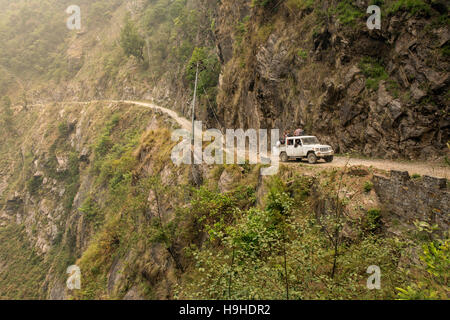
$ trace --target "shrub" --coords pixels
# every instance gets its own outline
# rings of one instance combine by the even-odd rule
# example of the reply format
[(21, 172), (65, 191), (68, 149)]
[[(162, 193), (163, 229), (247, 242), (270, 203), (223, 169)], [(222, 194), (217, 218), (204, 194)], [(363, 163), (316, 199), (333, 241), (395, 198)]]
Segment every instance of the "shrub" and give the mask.
[(95, 227), (98, 227), (102, 221), (103, 218), (101, 214), (101, 210), (100, 208), (94, 200), (90, 197), (88, 197), (83, 203), (81, 207), (78, 210), (82, 213), (83, 213), (87, 220), (93, 223)]
[(374, 90), (378, 90), (380, 80), (386, 80), (388, 77), (388, 75), (384, 68), (378, 60), (370, 57), (365, 57), (359, 62), (359, 67), (363, 73), (366, 78), (366, 88)]
[(28, 179), (27, 188), (30, 193), (30, 194), (35, 195), (39, 190), (43, 182), (43, 177), (41, 176), (33, 176), (29, 181)]
[(303, 49), (301, 48), (297, 50), (297, 54), (300, 58), (305, 59), (308, 57), (308, 53)]
[(2, 111), (2, 115), (0, 119), (0, 127), (7, 127), (11, 129), (13, 117), (13, 112), (11, 108), (12, 103), (11, 102), (10, 98), (7, 96), (5, 96), (0, 103), (1, 106), (0, 111), (1, 113)]
[(448, 58), (449, 56), (450, 58), (450, 44), (448, 43), (444, 45), (441, 50), (442, 50), (442, 54), (443, 56)]
[(79, 180), (79, 158), (78, 153), (74, 152), (69, 155), (68, 170), (65, 177), (66, 183), (66, 191), (64, 201), (64, 206), (67, 211), (71, 211), (74, 199), (78, 191), (80, 185)]
[(448, 298), (448, 272), (450, 265), (450, 240), (447, 239), (436, 242), (430, 242), (423, 245), (423, 253), (420, 258), (424, 265), (418, 265), (417, 267), (421, 274), (418, 282), (408, 286), (405, 288), (397, 288), (398, 294), (398, 298), (401, 300), (431, 300), (442, 299), (444, 300)]
[(374, 231), (378, 229), (381, 225), (381, 211), (378, 209), (371, 209), (369, 210), (368, 210), (366, 215), (367, 223), (367, 229), (370, 231)]
[(70, 133), (71, 129), (69, 124), (65, 121), (58, 123), (58, 131), (61, 138), (63, 138), (67, 137)]
[(365, 182), (363, 187), (365, 192), (368, 193), (373, 189), (373, 183), (371, 181), (367, 181)]
[(144, 60), (143, 50), (144, 48), (145, 42), (138, 32), (136, 27), (132, 21), (127, 17), (124, 27), (121, 32), (120, 37), (120, 44), (124, 51), (126, 55), (135, 57), (142, 61)]
[(338, 14), (338, 18), (341, 23), (345, 25), (348, 25), (353, 23), (358, 19), (364, 16), (364, 12), (359, 9), (352, 4), (352, 1), (346, 0), (344, 1), (340, 1), (336, 8), (337, 9), (332, 9), (332, 12)]

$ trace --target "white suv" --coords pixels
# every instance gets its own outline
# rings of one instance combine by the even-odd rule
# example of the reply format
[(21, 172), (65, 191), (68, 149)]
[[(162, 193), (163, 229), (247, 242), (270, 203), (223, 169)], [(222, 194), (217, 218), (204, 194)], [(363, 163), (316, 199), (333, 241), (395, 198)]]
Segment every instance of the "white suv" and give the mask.
[(296, 137), (288, 137), (284, 145), (277, 141), (277, 148), (279, 157), (282, 162), (286, 162), (292, 159), (307, 159), (310, 164), (314, 164), (320, 159), (325, 159), (326, 162), (332, 162), (333, 160), (334, 152), (331, 146), (327, 145), (321, 145), (317, 137), (313, 136), (300, 136)]

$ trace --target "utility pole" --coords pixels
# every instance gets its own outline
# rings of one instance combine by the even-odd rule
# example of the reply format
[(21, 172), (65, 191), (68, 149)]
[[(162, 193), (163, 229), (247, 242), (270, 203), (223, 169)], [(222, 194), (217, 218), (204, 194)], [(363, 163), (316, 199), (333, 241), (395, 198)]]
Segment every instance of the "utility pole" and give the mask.
[(196, 165), (195, 142), (195, 109), (197, 90), (198, 84), (199, 62), (200, 61), (197, 61), (196, 74), (194, 90), (194, 94), (192, 106), (192, 137), (191, 141), (192, 161), (191, 167), (192, 173), (192, 177), (194, 182), (197, 186), (201, 184), (200, 179), (198, 176)]
[(195, 110), (196, 98), (198, 82), (199, 63), (199, 61), (197, 61), (196, 72), (195, 82), (194, 89), (194, 94), (192, 106), (192, 138), (191, 140), (192, 150), (194, 150), (195, 124)]

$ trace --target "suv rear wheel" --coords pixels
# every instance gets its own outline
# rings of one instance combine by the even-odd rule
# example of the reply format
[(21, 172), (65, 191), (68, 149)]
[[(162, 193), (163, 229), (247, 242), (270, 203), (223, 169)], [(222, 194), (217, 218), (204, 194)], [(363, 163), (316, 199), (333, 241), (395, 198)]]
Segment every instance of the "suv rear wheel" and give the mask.
[(280, 156), (280, 160), (283, 162), (287, 162), (288, 161), (288, 157), (286, 152), (282, 152)]
[(315, 153), (312, 152), (308, 154), (307, 158), (309, 163), (311, 164), (315, 164), (317, 161), (317, 155), (316, 157)]

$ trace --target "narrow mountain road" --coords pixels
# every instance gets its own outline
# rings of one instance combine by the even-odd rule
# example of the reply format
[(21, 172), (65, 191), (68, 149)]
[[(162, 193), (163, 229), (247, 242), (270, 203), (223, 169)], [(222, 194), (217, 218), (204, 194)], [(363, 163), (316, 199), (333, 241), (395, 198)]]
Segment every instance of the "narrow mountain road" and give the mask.
[[(333, 163), (326, 163), (321, 161), (314, 165), (311, 165), (306, 162), (301, 163), (307, 166), (315, 166), (316, 168), (345, 167), (348, 161), (348, 166), (360, 166), (371, 167), (382, 170), (388, 171), (392, 170), (401, 171), (406, 171), (411, 175), (418, 174), (422, 176), (426, 175), (434, 177), (450, 179), (450, 167), (445, 165), (443, 162), (435, 162), (403, 161), (398, 161), (379, 159), (366, 159), (352, 158), (348, 159), (347, 157), (335, 156)], [(298, 164), (294, 162), (288, 162), (289, 166)]]
[[(348, 164), (350, 166), (360, 166), (371, 167), (382, 170), (389, 171), (391, 170), (406, 171), (411, 175), (415, 174), (431, 176), (450, 179), (450, 167), (442, 162), (434, 162), (428, 161), (424, 162), (414, 161), (398, 161), (379, 159), (367, 159), (351, 158), (350, 160), (346, 157), (342, 157), (336, 156), (332, 163), (328, 163), (320, 162), (314, 165), (310, 165), (305, 162), (301, 162), (305, 165), (317, 167), (317, 168), (338, 167), (344, 167)], [(100, 101), (78, 102), (66, 102), (71, 103), (85, 104), (95, 102), (110, 102), (120, 103), (120, 102), (158, 110), (166, 114), (175, 120), (184, 130), (191, 130), (191, 122), (185, 118), (179, 115), (175, 111), (151, 103), (127, 100), (98, 100)], [(283, 163), (285, 165), (294, 166), (299, 164), (296, 162)]]
[(122, 102), (136, 105), (145, 107), (150, 108), (161, 111), (165, 113), (178, 122), (181, 127), (186, 130), (191, 130), (192, 125), (190, 121), (185, 118), (178, 115), (175, 111), (162, 107), (156, 105), (152, 103), (139, 102), (135, 101), (115, 101), (118, 102)]
[[(349, 161), (347, 157), (336, 157), (332, 163), (326, 163), (320, 162), (314, 165), (317, 167), (343, 167), (347, 165), (347, 161), (349, 166), (362, 166), (371, 167), (387, 171), (391, 170), (408, 171), (410, 175), (416, 174), (450, 179), (450, 167), (445, 165), (444, 163), (410, 161), (396, 161), (380, 159), (365, 159), (351, 158)], [(158, 106), (154, 104), (134, 101), (121, 101), (123, 102), (146, 107), (157, 109), (167, 114), (179, 123), (183, 129), (191, 130), (191, 122), (188, 120), (180, 116), (172, 110)], [(289, 162), (288, 165), (296, 165), (296, 163)]]

